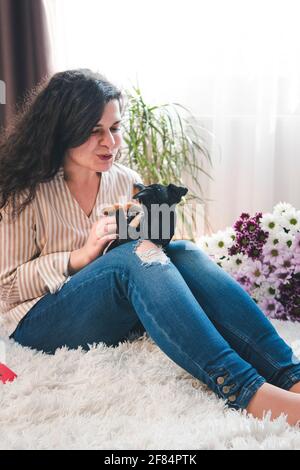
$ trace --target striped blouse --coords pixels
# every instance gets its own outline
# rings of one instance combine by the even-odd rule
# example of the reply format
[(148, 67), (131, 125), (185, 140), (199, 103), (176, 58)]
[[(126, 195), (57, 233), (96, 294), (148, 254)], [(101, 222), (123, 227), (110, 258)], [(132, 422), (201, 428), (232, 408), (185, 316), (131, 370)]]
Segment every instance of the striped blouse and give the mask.
[(123, 203), (132, 199), (134, 182), (142, 182), (140, 175), (135, 171), (115, 161), (108, 171), (102, 172), (100, 185), (95, 204), (89, 218), (71, 193), (64, 178), (64, 169), (62, 165), (58, 172), (51, 181), (38, 184), (35, 197), (12, 223), (4, 210), (0, 211), (3, 217), (0, 223), (0, 316), (1, 324), (8, 335), (12, 334), (20, 321), (31, 308), (47, 293), (56, 293), (71, 277), (68, 273), (68, 265), (71, 251), (81, 248), (86, 242), (92, 226), (99, 216), (102, 207), (116, 202)]

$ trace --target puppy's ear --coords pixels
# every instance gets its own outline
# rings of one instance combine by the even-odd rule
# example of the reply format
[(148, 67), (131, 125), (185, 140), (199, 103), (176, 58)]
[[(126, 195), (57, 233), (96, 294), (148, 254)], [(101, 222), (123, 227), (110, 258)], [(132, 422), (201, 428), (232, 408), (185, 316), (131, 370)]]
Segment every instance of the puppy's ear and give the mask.
[(141, 183), (134, 183), (133, 186), (132, 196), (135, 196), (137, 193), (145, 188), (145, 187), (146, 186)]
[(170, 183), (168, 186), (168, 190), (177, 201), (178, 202), (180, 201), (183, 196), (185, 196), (188, 191), (188, 189), (184, 187), (173, 185), (175, 184)]
[(133, 184), (134, 188), (138, 189), (139, 191), (145, 188), (145, 185), (141, 183), (135, 183)]
[(147, 189), (144, 185), (144, 189), (140, 191), (138, 191), (135, 195), (134, 193), (133, 199), (140, 199), (141, 197), (148, 196), (149, 194), (149, 189)]
[(144, 192), (148, 193), (148, 187), (142, 183), (134, 183), (134, 185), (133, 185), (135, 189), (135, 195), (138, 194), (144, 194)]

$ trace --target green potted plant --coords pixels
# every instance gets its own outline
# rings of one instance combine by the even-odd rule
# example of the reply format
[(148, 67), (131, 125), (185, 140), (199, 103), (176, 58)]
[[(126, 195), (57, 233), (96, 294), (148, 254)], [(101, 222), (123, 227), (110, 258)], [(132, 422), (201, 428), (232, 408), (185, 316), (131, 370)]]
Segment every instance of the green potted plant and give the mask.
[[(135, 170), (141, 174), (146, 185), (157, 183), (165, 185), (172, 183), (178, 185), (184, 185), (190, 190), (176, 208), (177, 216), (177, 226), (174, 239), (184, 238), (193, 241), (202, 234), (196, 233), (197, 227), (195, 208), (201, 207), (205, 223), (210, 225), (203, 210), (203, 203), (209, 199), (203, 198), (203, 192), (199, 179), (199, 173), (204, 173), (208, 178), (213, 179), (203, 168), (200, 161), (204, 158), (212, 166), (210, 154), (208, 147), (204, 140), (203, 135), (206, 131), (188, 109), (177, 103), (168, 103), (157, 105), (150, 105), (145, 102), (139, 87), (133, 86), (133, 90), (126, 90), (125, 95), (127, 100), (123, 118), (123, 137), (125, 144), (120, 162)], [(187, 174), (187, 179), (195, 183), (197, 194), (193, 193), (187, 182), (183, 180), (183, 174)], [(187, 112), (187, 118), (183, 115)]]

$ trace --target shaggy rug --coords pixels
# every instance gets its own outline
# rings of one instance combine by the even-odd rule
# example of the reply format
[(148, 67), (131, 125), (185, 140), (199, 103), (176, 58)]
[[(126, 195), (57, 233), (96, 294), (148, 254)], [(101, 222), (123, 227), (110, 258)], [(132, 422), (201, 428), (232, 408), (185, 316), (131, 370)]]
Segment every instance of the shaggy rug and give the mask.
[[(19, 375), (13, 383), (0, 384), (0, 449), (188, 449), (300, 449), (300, 429), (290, 427), (283, 416), (272, 422), (268, 416), (262, 421), (247, 417), (245, 413), (226, 408), (223, 401), (218, 398), (196, 379), (178, 366), (165, 355), (145, 333), (140, 339), (134, 337), (115, 348), (102, 344), (92, 345), (90, 351), (61, 349), (57, 350), (55, 355), (48, 355), (20, 346), (12, 340), (6, 339), (6, 363)], [(300, 347), (300, 324), (272, 321), (278, 331), (299, 355)]]

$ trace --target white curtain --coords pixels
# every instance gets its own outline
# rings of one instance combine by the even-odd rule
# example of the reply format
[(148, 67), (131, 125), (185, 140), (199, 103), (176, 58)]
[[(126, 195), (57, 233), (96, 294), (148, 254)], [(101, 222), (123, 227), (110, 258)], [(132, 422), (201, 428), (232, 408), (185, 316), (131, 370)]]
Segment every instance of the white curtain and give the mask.
[(206, 234), (232, 225), (241, 212), (271, 211), (274, 205), (280, 201), (287, 201), (300, 210), (300, 35), (298, 7), (300, 0), (152, 0), (148, 2), (139, 0), (116, 0), (109, 2), (98, 0), (45, 0), (53, 47), (53, 71), (87, 66), (102, 73), (119, 86), (125, 88), (138, 82), (146, 99), (154, 103), (177, 102), (189, 108), (215, 139), (210, 139), (213, 167), (205, 166), (215, 181), (201, 177), (201, 184), (209, 201), (205, 206), (205, 212), (210, 224), (202, 230)]

